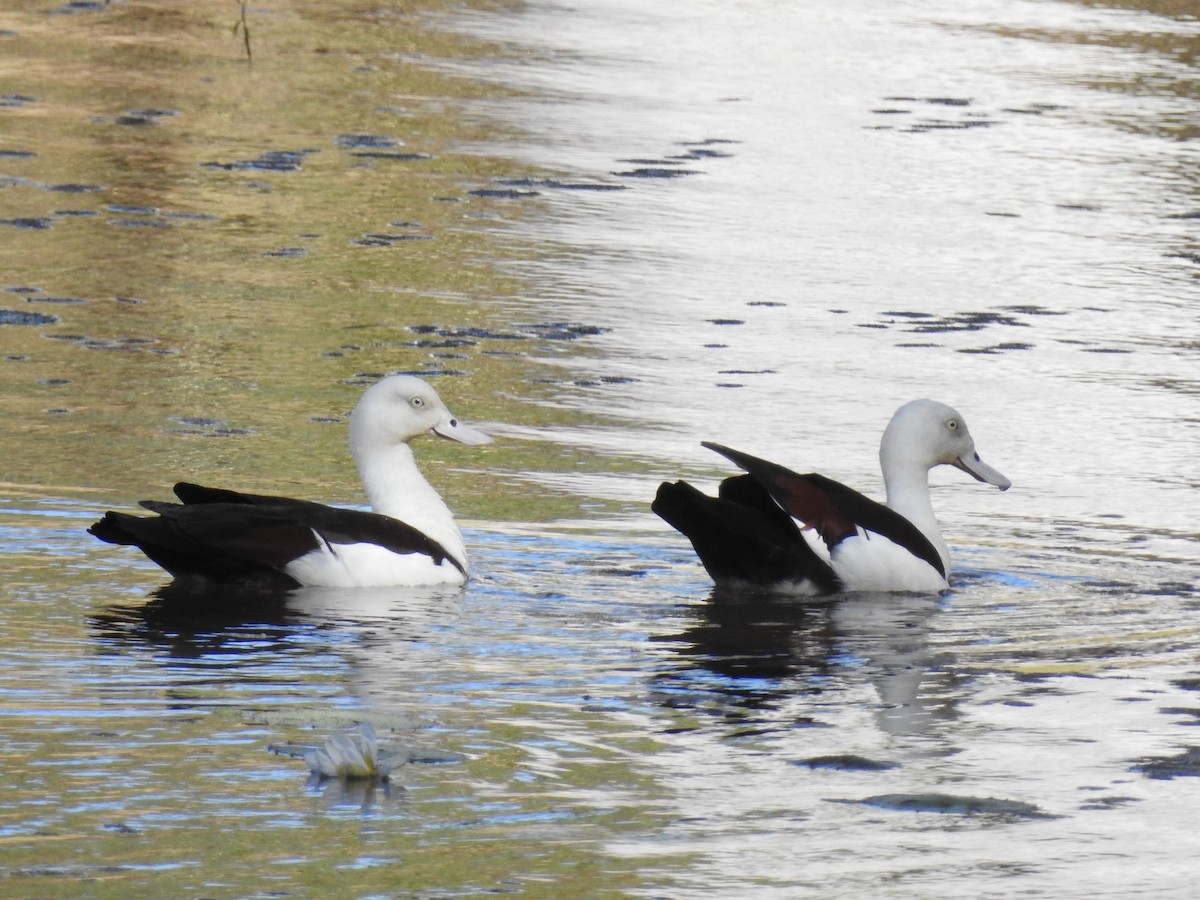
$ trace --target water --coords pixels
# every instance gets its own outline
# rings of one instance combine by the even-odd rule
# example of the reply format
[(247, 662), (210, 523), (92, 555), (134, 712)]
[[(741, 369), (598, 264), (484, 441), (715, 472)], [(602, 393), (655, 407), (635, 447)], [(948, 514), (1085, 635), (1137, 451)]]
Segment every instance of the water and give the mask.
[[(1185, 897), (1193, 892), (1200, 628), (1196, 623), (1196, 281), (1195, 20), (1069, 3), (638, 4), (599, 0), (580, 8), (539, 1), (512, 8), (335, 16), (315, 4), (251, 10), (255, 73), (248, 77), (223, 6), (194, 5), (183, 19), (141, 19), (124, 5), (48, 17), (32, 3), (1, 18), (5, 86), (4, 127), (0, 174), (41, 185), (93, 184), (104, 191), (72, 194), (4, 180), (1, 246), (8, 309), (57, 317), (0, 324), (6, 402), (0, 693), (7, 802), (0, 818), (0, 893), (13, 896), (467, 896), (500, 891), (524, 896)], [(466, 591), (304, 592), (247, 616), (164, 615), (150, 599), (158, 570), (83, 533), (99, 510), (162, 494), (175, 476), (352, 501), (342, 418), (366, 373), (400, 368), (429, 371), (460, 416), (485, 420), (500, 441), (483, 452), (422, 443), (418, 458), (466, 521), (475, 577)], [(958, 574), (947, 597), (852, 597), (805, 607), (713, 593), (688, 547), (645, 508), (661, 477), (713, 484), (729, 467), (698, 444), (711, 438), (878, 494), (877, 435), (897, 404), (920, 394), (953, 403), (967, 416), (983, 457), (1015, 482), (1005, 495), (949, 471), (934, 474), (936, 502)], [(310, 741), (363, 718), (416, 757), (385, 791), (309, 785), (301, 762), (267, 753), (268, 744)], [(160, 50), (130, 53), (121, 33), (152, 29)], [(114, 117), (172, 109), (135, 126)], [(406, 161), (354, 152), (428, 154)]]

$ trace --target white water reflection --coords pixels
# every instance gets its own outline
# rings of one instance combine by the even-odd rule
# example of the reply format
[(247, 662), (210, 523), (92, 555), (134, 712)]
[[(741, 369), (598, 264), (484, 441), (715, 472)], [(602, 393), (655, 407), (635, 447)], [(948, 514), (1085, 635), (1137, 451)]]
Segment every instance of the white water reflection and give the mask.
[[(987, 540), (999, 521), (1103, 523), (1122, 516), (1132, 532), (1176, 533), (1162, 550), (1174, 558), (1195, 558), (1185, 543), (1195, 524), (1182, 494), (1196, 487), (1195, 353), (1179, 321), (1200, 299), (1194, 262), (1181, 254), (1194, 239), (1195, 149), (1168, 134), (1189, 103), (1169, 92), (1128, 94), (1096, 87), (1117, 77), (1147, 78), (1146, 66), (1182, 78), (1182, 64), (1102, 43), (1105, 32), (1174, 32), (1194, 40), (1196, 24), (1062, 3), (810, 4), (741, 3), (649, 4), (609, 0), (579, 6), (535, 1), (511, 16), (465, 19), (466, 26), (531, 50), (516, 63), (472, 70), (540, 93), (536, 100), (489, 104), (483, 112), (522, 125), (530, 138), (509, 150), (528, 162), (627, 189), (617, 192), (541, 190), (551, 216), (526, 218), (519, 230), (564, 252), (529, 268), (543, 303), (605, 329), (599, 358), (562, 361), (613, 383), (574, 391), (578, 405), (627, 418), (628, 430), (575, 435), (584, 446), (655, 457), (664, 468), (721, 469), (697, 442), (706, 437), (877, 490), (876, 445), (883, 424), (900, 402), (930, 395), (964, 411), (986, 457), (1014, 478), (1017, 490), (1003, 498), (948, 477), (940, 499), (951, 540)], [(621, 178), (629, 159), (661, 161), (700, 173), (672, 179)], [(1011, 35), (1031, 29), (1095, 36), (1086, 43), (1042, 41)], [(589, 480), (580, 491), (608, 493), (606, 485)], [(715, 155), (680, 160), (700, 145)]]

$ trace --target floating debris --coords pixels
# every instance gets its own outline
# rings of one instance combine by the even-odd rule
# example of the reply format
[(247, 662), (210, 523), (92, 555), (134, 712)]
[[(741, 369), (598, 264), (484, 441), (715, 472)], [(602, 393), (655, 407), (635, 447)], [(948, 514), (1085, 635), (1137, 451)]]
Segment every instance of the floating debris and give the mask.
[(336, 779), (352, 781), (387, 781), (392, 771), (410, 760), (408, 751), (394, 751), (380, 748), (375, 730), (370, 723), (363, 723), (357, 732), (341, 732), (333, 734), (321, 745), (269, 745), (268, 750), (277, 754), (304, 759), (314, 777), (320, 780)]

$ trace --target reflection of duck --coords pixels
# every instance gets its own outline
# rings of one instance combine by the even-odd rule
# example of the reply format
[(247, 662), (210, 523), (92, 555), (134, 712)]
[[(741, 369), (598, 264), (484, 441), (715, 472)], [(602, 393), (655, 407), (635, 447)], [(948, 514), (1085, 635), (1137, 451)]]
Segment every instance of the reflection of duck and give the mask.
[[(745, 469), (749, 474), (724, 480), (717, 498), (708, 497), (683, 481), (661, 485), (652, 507), (657, 514), (689, 538), (706, 569), (717, 583), (753, 585), (798, 593), (831, 593), (839, 591), (941, 591), (948, 587), (949, 565), (948, 552), (933, 512), (928, 482), (928, 470), (943, 464), (956, 466), (978, 479), (1006, 490), (1011, 482), (980, 459), (962, 416), (946, 405), (928, 400), (907, 402), (895, 414), (884, 432), (879, 453), (888, 496), (884, 506), (841, 484), (816, 474), (801, 475), (773, 463), (712, 443), (704, 443)], [(806, 539), (813, 530), (821, 541)]]
[(945, 697), (921, 699), (922, 684), (927, 694), (935, 662), (927, 644), (929, 618), (937, 611), (939, 598), (928, 596), (893, 597), (887, 604), (870, 594), (850, 594), (832, 599), (799, 603), (777, 594), (717, 587), (712, 602), (695, 608), (703, 618), (681, 634), (659, 639), (675, 647), (682, 665), (656, 678), (667, 706), (688, 706), (687, 697), (706, 707), (715, 696), (724, 700), (722, 721), (745, 722), (744, 716), (779, 706), (794, 714), (785, 727), (790, 728), (809, 717), (797, 716), (793, 700), (813, 692), (822, 698), (815, 708), (827, 708), (834, 691), (855, 683), (869, 682), (880, 700), (875, 716), (877, 728), (891, 734), (924, 732), (933, 718), (952, 714), (954, 703)]
[(148, 518), (110, 511), (88, 531), (110, 543), (136, 546), (175, 577), (225, 583), (250, 582), (287, 586), (310, 585), (340, 587), (440, 584), (460, 584), (468, 578), (464, 541), (447, 506), (418, 470), (408, 441), (422, 434), (432, 433), (468, 444), (490, 443), (488, 436), (457, 421), (430, 385), (412, 376), (393, 376), (379, 381), (365, 392), (350, 417), (350, 446), (374, 513), (338, 508), (303, 500), (252, 494), (181, 483), (174, 489), (182, 504), (144, 500), (141, 505), (159, 514)]
[(109, 644), (139, 646), (166, 651), (175, 659), (245, 655), (250, 665), (261, 666), (261, 655), (265, 652), (282, 661), (297, 659), (296, 652), (304, 648), (319, 656), (329, 648), (324, 641), (312, 641), (313, 634), (355, 636), (355, 642), (333, 641), (341, 649), (350, 649), (358, 643), (388, 642), (393, 651), (405, 644), (428, 641), (430, 632), (447, 626), (459, 617), (463, 592), (459, 587), (444, 585), (345, 589), (313, 587), (278, 589), (208, 584), (197, 581), (175, 581), (157, 588), (145, 603), (115, 605), (95, 614), (90, 620), (100, 639)]

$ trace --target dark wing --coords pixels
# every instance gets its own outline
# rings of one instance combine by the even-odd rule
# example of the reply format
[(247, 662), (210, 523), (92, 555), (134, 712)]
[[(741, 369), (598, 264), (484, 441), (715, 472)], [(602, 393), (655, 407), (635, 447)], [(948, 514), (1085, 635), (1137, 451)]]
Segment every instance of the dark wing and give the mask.
[(816, 590), (829, 593), (839, 590), (840, 585), (830, 566), (812, 550), (791, 518), (779, 508), (765, 489), (750, 476), (739, 476), (722, 481), (717, 499), (710, 497), (683, 481), (661, 484), (651, 507), (654, 512), (688, 538), (709, 575), (718, 583), (734, 581), (766, 587), (787, 583), (811, 582)]
[(371, 543), (401, 554), (419, 553), (429, 556), (437, 565), (447, 560), (462, 572), (463, 564), (448, 553), (442, 545), (402, 521), (378, 514), (332, 507), (309, 501), (242, 493), (181, 483), (175, 489), (183, 504), (143, 501), (141, 505), (159, 515), (146, 517), (110, 512), (88, 530), (95, 536), (111, 543), (138, 546), (148, 557), (176, 577), (197, 576), (220, 582), (260, 580), (296, 582), (281, 571), (293, 560), (324, 545)]
[(702, 445), (720, 453), (751, 474), (789, 515), (817, 531), (831, 550), (841, 541), (857, 533), (858, 527), (882, 535), (928, 563), (945, 578), (945, 568), (935, 547), (920, 530), (902, 515), (842, 484), (817, 474), (799, 474), (777, 464), (710, 442)]
[(278, 496), (245, 493), (227, 489), (208, 487), (186, 482), (178, 482), (174, 487), (174, 492), (181, 502), (188, 505), (219, 503), (270, 506), (321, 507), (320, 503)]

